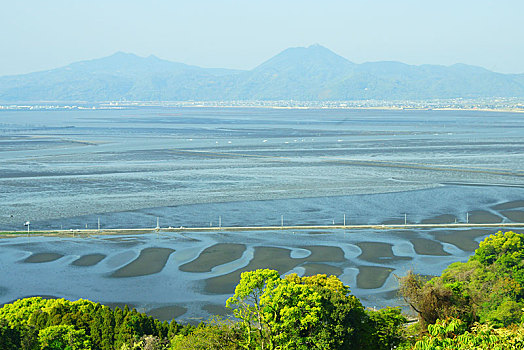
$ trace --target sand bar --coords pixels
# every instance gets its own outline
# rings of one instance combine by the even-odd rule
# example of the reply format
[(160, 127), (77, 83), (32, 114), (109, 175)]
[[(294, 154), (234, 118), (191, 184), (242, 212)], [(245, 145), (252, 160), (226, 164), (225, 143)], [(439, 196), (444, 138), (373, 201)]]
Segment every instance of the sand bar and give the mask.
[(499, 212), (510, 220), (514, 222), (524, 222), (524, 211), (518, 210), (507, 210)]
[(243, 244), (239, 244), (219, 243), (207, 248), (202, 251), (196, 259), (180, 266), (179, 267), (180, 270), (186, 272), (210, 272), (214, 267), (240, 259), (247, 247)]
[(502, 203), (501, 203), (492, 207), (493, 209), (498, 210), (506, 210), (511, 209), (524, 208), (524, 200), (515, 200), (517, 201), (513, 201)]
[(359, 242), (355, 244), (363, 251), (357, 258), (367, 261), (376, 263), (380, 263), (393, 262), (403, 260), (411, 260), (411, 257), (397, 256), (393, 253), (392, 249), (393, 245), (389, 243), (377, 242)]
[(308, 256), (302, 259), (309, 262), (343, 262), (348, 260), (345, 258), (344, 251), (340, 247), (328, 246), (314, 245), (316, 246), (303, 246), (300, 248), (308, 250), (312, 253)]
[(493, 224), (502, 222), (502, 218), (499, 216), (494, 214), (487, 211), (477, 210), (478, 211), (473, 211), (469, 212), (469, 222), (477, 224), (482, 223), (493, 223)]
[(177, 305), (169, 305), (171, 306), (158, 307), (145, 312), (147, 314), (161, 321), (170, 321), (181, 316), (187, 312), (187, 308)]
[(420, 220), (422, 224), (449, 224), (457, 222), (457, 217), (453, 215), (449, 214), (443, 214), (427, 219)]
[(432, 233), (437, 240), (447, 243), (452, 244), (461, 249), (465, 251), (473, 251), (479, 247), (479, 243), (475, 240), (478, 238), (498, 231), (499, 230), (476, 229), (471, 229), (469, 230), (438, 231)]
[(28, 263), (42, 263), (51, 262), (59, 259), (63, 257), (64, 256), (63, 254), (55, 253), (47, 252), (49, 253), (39, 253), (33, 254), (27, 258), (23, 260), (23, 262)]
[(107, 256), (103, 254), (89, 254), (83, 256), (72, 262), (72, 265), (77, 266), (82, 266), (84, 267), (93, 266), (97, 264)]
[(382, 287), (389, 276), (394, 269), (385, 267), (377, 266), (358, 266), (359, 272), (357, 276), (357, 287), (364, 289), (374, 289)]
[(141, 251), (139, 257), (123, 267), (114, 272), (110, 277), (136, 277), (154, 274), (160, 272), (164, 267), (169, 257), (174, 251), (173, 249), (165, 248), (146, 248)]
[(424, 238), (413, 238), (409, 240), (412, 244), (416, 253), (420, 255), (446, 256), (451, 255), (443, 250), (443, 245), (439, 242)]

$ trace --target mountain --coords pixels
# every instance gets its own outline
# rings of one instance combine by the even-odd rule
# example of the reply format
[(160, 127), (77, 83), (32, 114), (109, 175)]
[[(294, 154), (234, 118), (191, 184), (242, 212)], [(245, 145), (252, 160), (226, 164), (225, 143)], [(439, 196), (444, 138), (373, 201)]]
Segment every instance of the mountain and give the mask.
[(0, 101), (102, 101), (126, 99), (131, 100), (151, 100), (190, 99), (200, 95), (205, 99), (204, 93), (197, 90), (200, 85), (212, 85), (213, 80), (218, 77), (235, 75), (241, 71), (222, 69), (209, 69), (163, 60), (151, 55), (145, 58), (127, 53), (118, 52), (108, 57), (74, 63), (67, 66), (51, 70), (21, 75), (0, 77)]
[(449, 98), (514, 97), (524, 97), (524, 74), (506, 74), (496, 73), (480, 67), (458, 64), (450, 66), (428, 65), (410, 65), (398, 62), (372, 62), (356, 64), (319, 45), (306, 47), (288, 48), (250, 71), (213, 68), (204, 68), (163, 60), (154, 56), (140, 57), (133, 54), (118, 52), (108, 57), (74, 63), (64, 67), (35, 73), (0, 77), (0, 102), (72, 101), (107, 101), (124, 100), (147, 101), (224, 100), (346, 100), (378, 99), (383, 100)]
[(326, 93), (326, 86), (351, 73), (354, 68), (355, 64), (325, 48), (319, 45), (314, 45), (307, 48), (289, 48), (260, 65), (251, 71), (243, 73), (236, 85), (234, 94), (229, 98), (236, 99), (264, 99), (275, 100), (288, 99), (317, 100), (329, 98), (329, 93)]

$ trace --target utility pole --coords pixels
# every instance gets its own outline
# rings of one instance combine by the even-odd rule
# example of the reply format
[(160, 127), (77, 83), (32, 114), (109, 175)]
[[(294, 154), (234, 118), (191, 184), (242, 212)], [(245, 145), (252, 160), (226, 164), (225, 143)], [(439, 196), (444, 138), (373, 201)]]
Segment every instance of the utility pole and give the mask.
[(98, 216), (98, 221), (97, 225), (98, 229), (98, 232), (100, 232), (100, 219)]
[(221, 220), (221, 216), (219, 216), (219, 228), (221, 228), (221, 223), (222, 225)]
[(346, 226), (346, 214), (344, 214), (343, 223), (344, 226)]
[(404, 221), (406, 226), (407, 224), (407, 213), (404, 214), (404, 218), (405, 220)]
[(466, 223), (470, 224), (469, 223), (469, 212), (465, 213), (467, 214), (466, 217)]
[(281, 215), (281, 228), (283, 228), (283, 215)]
[(159, 217), (157, 217), (157, 223), (156, 230), (159, 230), (160, 229), (159, 222)]

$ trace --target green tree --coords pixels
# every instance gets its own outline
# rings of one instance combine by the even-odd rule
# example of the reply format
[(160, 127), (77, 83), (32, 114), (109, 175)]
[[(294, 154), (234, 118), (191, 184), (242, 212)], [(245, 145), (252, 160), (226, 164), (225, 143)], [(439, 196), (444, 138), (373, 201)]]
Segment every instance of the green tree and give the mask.
[(21, 348), (21, 339), (20, 332), (16, 329), (11, 327), (5, 319), (0, 319), (0, 349), (5, 350), (17, 350)]
[(458, 319), (451, 318), (444, 320), (439, 320), (434, 324), (428, 326), (428, 335), (417, 341), (411, 349), (414, 350), (469, 350), (473, 349), (478, 350), (519, 350), (524, 349), (524, 328), (521, 326), (514, 326), (507, 328), (495, 328), (488, 324), (475, 324), (469, 331), (466, 323)]
[(207, 350), (211, 349), (232, 350), (242, 349), (240, 345), (242, 335), (240, 334), (240, 330), (235, 323), (229, 321), (225, 321), (220, 318), (216, 317), (207, 322), (201, 324), (189, 334), (187, 335), (180, 334), (173, 337), (172, 340), (170, 350)]
[(387, 350), (395, 348), (405, 342), (405, 333), (404, 324), (406, 324), (407, 320), (402, 314), (400, 308), (386, 308), (375, 311), (368, 310), (369, 322), (368, 322), (370, 333), (370, 344), (372, 349), (382, 349)]
[(294, 274), (281, 278), (277, 271), (265, 269), (242, 273), (240, 282), (236, 287), (234, 296), (228, 299), (226, 306), (234, 309), (234, 314), (240, 321), (243, 339), (240, 345), (246, 349), (258, 348), (263, 349), (358, 349), (375, 348), (376, 343), (371, 340), (372, 324), (359, 300), (350, 294), (350, 289), (334, 276), (318, 275), (310, 277), (300, 277)]
[(419, 315), (422, 323), (426, 325), (435, 323), (437, 319), (445, 319), (449, 317), (459, 318), (470, 325), (477, 321), (484, 323), (488, 322), (499, 327), (521, 322), (523, 318), (524, 298), (524, 235), (512, 232), (499, 232), (483, 240), (474, 255), (470, 257), (466, 263), (453, 263), (440, 276), (427, 281), (418, 276), (411, 273), (400, 279), (401, 293), (407, 301)]
[(107, 307), (87, 300), (78, 300), (73, 302), (63, 299), (44, 299), (36, 297), (18, 300), (10, 304), (4, 305), (0, 310), (0, 319), (4, 319), (7, 326), (11, 329), (15, 329), (19, 332), (21, 348), (25, 350), (33, 350), (38, 348), (38, 336), (39, 332), (51, 326), (74, 326), (74, 330), (82, 330), (90, 341), (92, 350), (112, 350), (119, 347), (123, 344), (132, 344), (147, 335), (164, 338), (169, 334), (174, 335), (181, 331), (190, 332), (193, 327), (189, 326), (182, 327), (172, 320), (171, 324), (161, 322), (135, 310), (123, 309), (115, 309), (114, 311)]
[(90, 350), (91, 348), (90, 343), (86, 335), (84, 330), (77, 330), (71, 325), (60, 325), (56, 326), (51, 326), (39, 331), (39, 342), (42, 350)]

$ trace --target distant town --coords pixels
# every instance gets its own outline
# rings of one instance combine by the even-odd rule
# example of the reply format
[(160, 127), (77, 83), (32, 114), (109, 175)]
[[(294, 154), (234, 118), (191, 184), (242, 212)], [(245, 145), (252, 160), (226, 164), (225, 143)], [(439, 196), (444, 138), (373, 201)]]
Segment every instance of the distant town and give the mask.
[(457, 98), (455, 99), (411, 100), (399, 100), (395, 101), (377, 100), (331, 101), (311, 101), (279, 100), (275, 101), (263, 100), (211, 101), (108, 101), (96, 103), (78, 102), (41, 102), (14, 104), (0, 104), (0, 110), (70, 110), (101, 109), (123, 109), (141, 107), (196, 107), (251, 108), (328, 109), (377, 109), (400, 110), (470, 110), (516, 112), (524, 112), (524, 98), (483, 98), (471, 99)]

